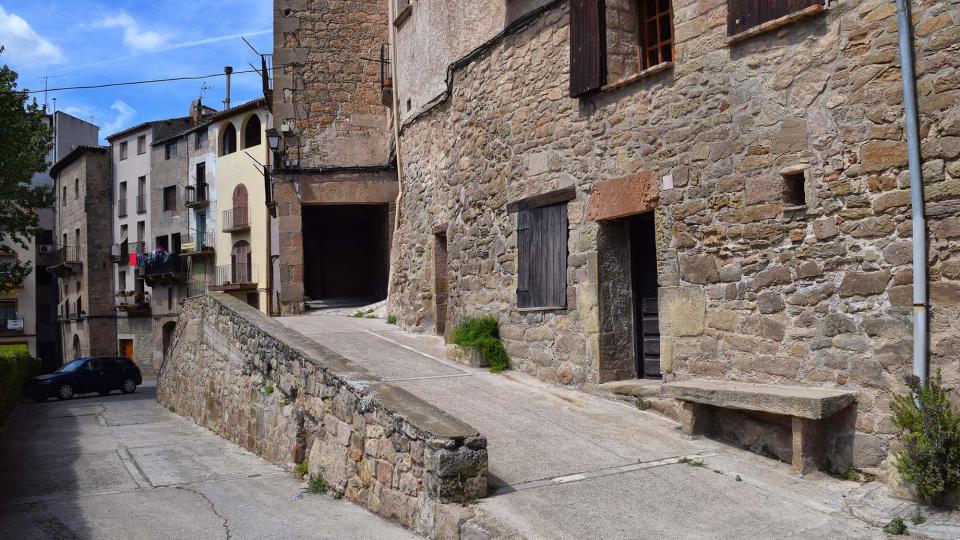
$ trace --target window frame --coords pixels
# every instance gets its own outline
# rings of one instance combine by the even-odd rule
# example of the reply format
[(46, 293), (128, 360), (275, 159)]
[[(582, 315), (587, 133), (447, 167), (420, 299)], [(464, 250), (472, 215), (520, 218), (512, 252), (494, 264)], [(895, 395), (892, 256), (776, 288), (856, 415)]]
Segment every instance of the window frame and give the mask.
[[(171, 186), (165, 186), (162, 190), (162, 210), (166, 212), (171, 211), (175, 211), (177, 208), (177, 198), (178, 194), (176, 184)], [(171, 195), (172, 193), (172, 201), (168, 200)]]
[(137, 139), (137, 155), (143, 155), (146, 151), (146, 135), (140, 135)]
[(173, 141), (165, 144), (164, 148), (165, 154), (165, 160), (169, 160), (173, 158), (177, 157), (177, 141)]
[(122, 161), (128, 159), (128, 141), (123, 141), (119, 143), (119, 160)]

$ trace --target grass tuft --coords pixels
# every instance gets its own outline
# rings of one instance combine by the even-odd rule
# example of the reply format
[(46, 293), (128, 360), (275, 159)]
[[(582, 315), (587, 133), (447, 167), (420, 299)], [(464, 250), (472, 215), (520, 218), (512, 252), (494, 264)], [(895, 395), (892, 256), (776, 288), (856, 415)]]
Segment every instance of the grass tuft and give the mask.
[(297, 477), (301, 479), (306, 477), (308, 473), (309, 465), (308, 460), (304, 460), (296, 465), (295, 469), (295, 473)]
[(904, 535), (908, 534), (908, 529), (902, 518), (898, 517), (894, 517), (886, 526), (883, 527), (883, 532), (893, 535)]
[(645, 411), (651, 408), (651, 404), (646, 398), (642, 397), (638, 397), (636, 401), (636, 408), (642, 411)]
[(317, 475), (310, 478), (308, 485), (307, 491), (312, 494), (325, 494), (328, 490), (328, 486), (324, 478), (320, 475)]
[(497, 320), (491, 316), (477, 318), (466, 318), (455, 328), (451, 336), (453, 343), (461, 347), (477, 349), (490, 364), (490, 372), (499, 373), (509, 368), (509, 357), (499, 337)]
[(392, 314), (389, 314), (386, 319), (387, 324), (395, 325), (397, 322), (397, 316)]

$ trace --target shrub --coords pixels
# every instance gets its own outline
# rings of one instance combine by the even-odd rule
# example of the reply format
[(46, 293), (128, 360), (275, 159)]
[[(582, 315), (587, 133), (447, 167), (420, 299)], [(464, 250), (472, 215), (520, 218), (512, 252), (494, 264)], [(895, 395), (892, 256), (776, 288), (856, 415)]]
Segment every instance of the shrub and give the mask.
[(305, 478), (307, 475), (309, 467), (308, 461), (304, 460), (296, 465), (295, 471), (297, 478)]
[(497, 320), (492, 316), (477, 318), (466, 318), (455, 328), (452, 334), (452, 341), (458, 346), (477, 349), (490, 364), (490, 371), (494, 373), (501, 372), (509, 367), (509, 359), (502, 343), (499, 338), (498, 325)]
[(327, 493), (328, 487), (323, 477), (319, 475), (310, 478), (308, 486), (307, 491), (312, 494), (322, 494)]
[(392, 314), (391, 314), (387, 316), (386, 321), (388, 324), (395, 325), (397, 322), (397, 316)]
[(887, 525), (882, 528), (883, 532), (892, 535), (903, 535), (908, 534), (908, 529), (902, 518), (896, 517), (891, 520)]
[(907, 376), (907, 384), (911, 391), (906, 395), (897, 396), (891, 406), (894, 413), (893, 421), (901, 430), (900, 438), (904, 445), (895, 455), (897, 468), (905, 480), (915, 486), (918, 497), (925, 502), (933, 502), (944, 494), (960, 486), (960, 414), (952, 408), (948, 395), (941, 385), (941, 379), (939, 371), (936, 377), (929, 378), (926, 384), (922, 385), (916, 376)]
[(38, 374), (40, 370), (40, 360), (32, 357), (24, 349), (12, 349), (0, 353), (0, 411), (4, 410), (15, 402), (21, 395), (24, 383), (30, 378)]
[(636, 401), (636, 406), (638, 410), (644, 411), (650, 409), (651, 405), (649, 401), (643, 397), (638, 397)]

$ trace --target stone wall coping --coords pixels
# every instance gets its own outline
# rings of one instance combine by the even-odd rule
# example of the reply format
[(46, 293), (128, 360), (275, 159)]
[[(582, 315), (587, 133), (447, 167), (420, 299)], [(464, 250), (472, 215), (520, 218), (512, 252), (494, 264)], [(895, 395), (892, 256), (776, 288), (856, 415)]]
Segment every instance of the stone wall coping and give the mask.
[(210, 297), (221, 306), (247, 319), (273, 338), (299, 353), (307, 360), (341, 381), (359, 393), (367, 394), (384, 407), (431, 435), (458, 440), (479, 436), (478, 430), (401, 388), (391, 385), (369, 371), (297, 332), (286, 327), (269, 316), (226, 293), (209, 293)]
[(822, 419), (833, 415), (856, 401), (857, 392), (820, 388), (762, 384), (717, 380), (689, 380), (666, 383), (662, 385), (662, 395), (680, 400), (726, 408), (760, 411), (810, 419)]

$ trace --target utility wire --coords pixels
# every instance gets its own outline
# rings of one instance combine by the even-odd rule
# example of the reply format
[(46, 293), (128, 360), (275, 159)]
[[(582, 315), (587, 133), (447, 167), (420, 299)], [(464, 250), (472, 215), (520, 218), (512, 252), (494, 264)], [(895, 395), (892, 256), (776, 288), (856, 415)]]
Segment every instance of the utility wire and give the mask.
[[(148, 84), (164, 82), (170, 82), (190, 80), (197, 80), (215, 77), (223, 77), (226, 73), (220, 72), (215, 74), (192, 76), (185, 76), (166, 78), (146, 80), (99, 84), (93, 85), (85, 85), (55, 88), (51, 88), (44, 90), (28, 90), (27, 94), (35, 94), (39, 93), (70, 90), (91, 89)], [(250, 70), (234, 71), (233, 75), (252, 73), (260, 73), (258, 69)], [(281, 68), (287, 66), (275, 66), (267, 70)]]

